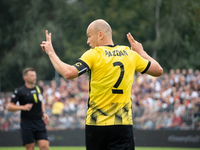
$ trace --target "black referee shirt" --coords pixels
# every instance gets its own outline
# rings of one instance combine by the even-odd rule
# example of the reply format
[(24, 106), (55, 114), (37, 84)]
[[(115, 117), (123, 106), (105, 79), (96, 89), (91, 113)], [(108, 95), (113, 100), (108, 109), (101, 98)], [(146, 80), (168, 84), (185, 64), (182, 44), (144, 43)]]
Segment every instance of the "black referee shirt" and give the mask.
[(20, 89), (15, 90), (12, 96), (11, 101), (12, 102), (16, 104), (17, 102), (18, 101), (20, 105), (24, 105), (28, 103), (32, 103), (33, 105), (31, 110), (29, 111), (21, 111), (21, 118), (24, 119), (38, 119), (42, 118), (42, 107), (41, 102), (43, 98), (42, 97), (43, 90), (42, 88), (38, 86), (40, 90), (40, 94), (38, 91), (35, 86), (33, 89), (28, 89), (25, 85), (19, 88)]

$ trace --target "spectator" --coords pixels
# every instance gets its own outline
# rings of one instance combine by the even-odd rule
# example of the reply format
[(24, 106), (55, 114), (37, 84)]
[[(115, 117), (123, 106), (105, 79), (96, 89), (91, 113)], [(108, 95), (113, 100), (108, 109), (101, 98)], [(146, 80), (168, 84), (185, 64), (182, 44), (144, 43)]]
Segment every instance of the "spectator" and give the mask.
[(69, 98), (66, 98), (64, 104), (64, 111), (65, 115), (66, 113), (70, 115), (71, 114), (75, 113), (76, 111), (76, 107), (72, 101), (71, 102)]
[(186, 76), (186, 82), (189, 83), (191, 82), (194, 77), (193, 71), (194, 70), (190, 68), (189, 70), (188, 68), (188, 74)]
[(3, 116), (0, 120), (0, 126), (2, 131), (8, 131), (10, 127), (10, 123), (7, 121), (6, 120)]
[(61, 114), (62, 116), (64, 108), (64, 104), (62, 103), (60, 98), (58, 98), (58, 100), (54, 102), (54, 103), (52, 107), (52, 114), (58, 118), (58, 116), (59, 118)]
[(167, 112), (165, 111), (161, 111), (157, 113), (157, 117), (155, 125), (155, 129), (157, 130), (164, 129), (166, 124), (167, 116)]
[(76, 116), (78, 117), (81, 129), (82, 128), (86, 127), (85, 126), (85, 122), (87, 109), (87, 106), (84, 100), (81, 100), (77, 108), (77, 111)]
[(48, 129), (46, 130), (58, 130), (59, 128), (58, 129), (59, 124), (58, 117), (54, 115), (51, 115), (49, 121), (49, 122), (46, 128)]
[(177, 130), (181, 128), (182, 124), (182, 119), (179, 115), (178, 117), (174, 112), (173, 114), (172, 121), (170, 125), (167, 127), (170, 129)]
[(0, 118), (4, 117), (4, 108), (2, 100), (0, 98)]

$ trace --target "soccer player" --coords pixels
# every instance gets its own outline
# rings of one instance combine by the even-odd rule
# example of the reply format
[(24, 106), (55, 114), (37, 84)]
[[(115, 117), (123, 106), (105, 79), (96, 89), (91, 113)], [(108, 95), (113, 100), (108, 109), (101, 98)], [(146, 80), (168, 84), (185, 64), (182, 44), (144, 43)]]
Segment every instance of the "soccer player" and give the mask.
[(61, 75), (67, 79), (72, 79), (77, 77), (86, 72), (89, 72), (89, 81), (90, 85), (87, 115), (86, 120), (86, 146), (87, 150), (134, 150), (132, 113), (131, 106), (131, 89), (135, 71), (149, 74), (153, 76), (159, 76), (163, 74), (163, 70), (159, 63), (148, 55), (143, 49), (142, 45), (136, 41), (134, 39), (130, 33), (126, 34), (131, 45), (131, 49), (127, 46), (114, 45), (112, 38), (112, 30), (109, 24), (105, 20), (99, 19), (92, 22), (88, 27), (86, 32), (88, 37), (87, 42), (91, 48), (83, 54), (76, 64), (72, 65), (67, 64), (61, 61), (54, 51), (51, 41), (51, 34), (46, 29), (46, 41), (43, 41), (41, 45), (42, 50), (47, 53), (54, 67)]
[[(25, 85), (14, 91), (11, 100), (7, 106), (7, 110), (12, 111), (17, 111), (21, 110), (21, 121), (20, 125), (21, 127), (20, 132), (24, 147), (25, 146), (26, 150), (34, 150), (35, 142), (36, 141), (40, 149), (41, 150), (49, 150), (49, 142), (47, 138), (47, 133), (45, 125), (45, 121), (48, 121), (49, 117), (48, 116), (45, 112), (45, 108), (44, 106), (42, 92), (43, 94), (43, 89), (40, 87), (36, 85), (36, 71), (32, 68), (25, 68), (23, 71), (23, 78), (25, 82)], [(19, 101), (19, 105), (15, 104)]]

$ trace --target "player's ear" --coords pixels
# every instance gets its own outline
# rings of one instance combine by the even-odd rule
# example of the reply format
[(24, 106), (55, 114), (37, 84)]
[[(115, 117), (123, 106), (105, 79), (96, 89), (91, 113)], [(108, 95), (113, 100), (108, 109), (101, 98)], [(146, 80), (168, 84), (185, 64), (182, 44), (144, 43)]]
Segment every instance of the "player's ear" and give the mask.
[(101, 30), (98, 35), (99, 40), (100, 39), (103, 39), (104, 35), (104, 34)]
[(26, 76), (23, 76), (23, 80), (27, 79), (26, 78)]

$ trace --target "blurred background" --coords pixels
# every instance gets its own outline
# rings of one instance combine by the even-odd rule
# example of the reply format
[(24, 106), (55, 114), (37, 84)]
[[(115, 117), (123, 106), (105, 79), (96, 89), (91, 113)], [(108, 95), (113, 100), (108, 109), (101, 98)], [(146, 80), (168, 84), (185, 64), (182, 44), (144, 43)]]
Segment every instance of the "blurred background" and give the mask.
[(132, 94), (134, 128), (140, 130), (200, 130), (200, 74), (199, 70), (200, 66), (200, 53), (199, 49), (200, 45), (200, 0), (194, 0), (100, 0), (98, 1), (90, 0), (2, 0), (0, 2), (0, 119), (1, 131), (14, 131), (19, 129), (20, 117), (19, 119), (20, 112), (12, 113), (7, 111), (5, 107), (10, 100), (10, 96), (14, 90), (24, 84), (22, 77), (22, 70), (26, 67), (32, 67), (36, 69), (38, 79), (38, 83), (44, 90), (46, 110), (50, 117), (50, 121), (46, 128), (50, 131), (79, 128), (77, 129), (84, 129), (85, 117), (87, 109), (88, 90), (89, 86), (88, 81), (88, 76), (84, 75), (74, 80), (69, 81), (62, 78), (54, 69), (46, 53), (41, 50), (40, 45), (45, 38), (45, 29), (52, 33), (52, 41), (55, 51), (62, 61), (73, 65), (83, 53), (90, 48), (86, 43), (87, 39), (86, 32), (87, 27), (94, 19), (104, 19), (110, 24), (113, 30), (113, 39), (115, 44), (122, 45), (129, 45), (126, 35), (130, 31), (136, 40), (142, 43), (145, 51), (159, 62), (164, 70), (163, 76), (156, 78), (136, 73), (131, 94)]

